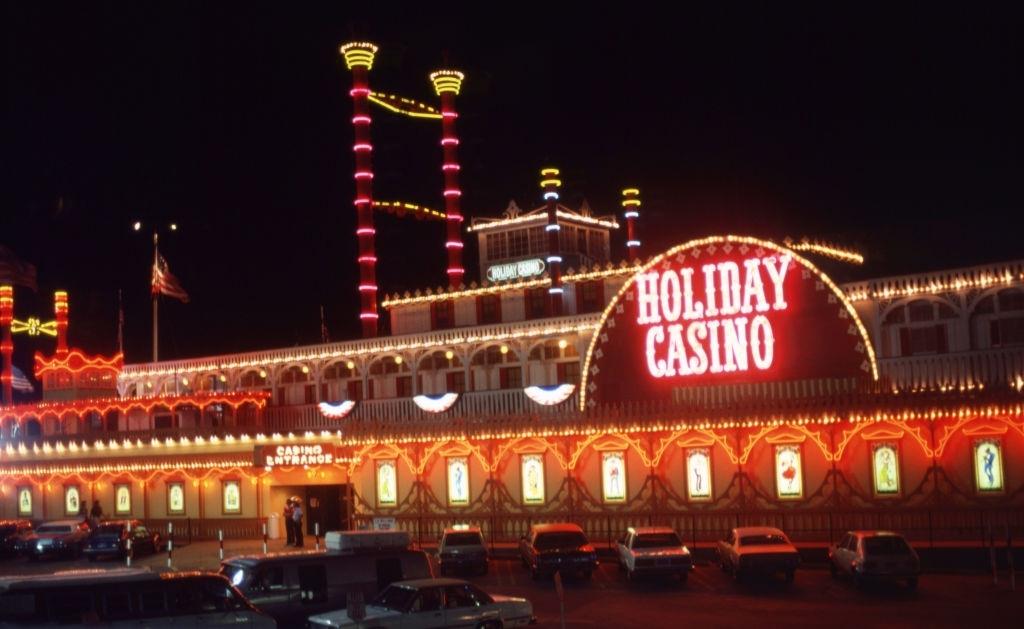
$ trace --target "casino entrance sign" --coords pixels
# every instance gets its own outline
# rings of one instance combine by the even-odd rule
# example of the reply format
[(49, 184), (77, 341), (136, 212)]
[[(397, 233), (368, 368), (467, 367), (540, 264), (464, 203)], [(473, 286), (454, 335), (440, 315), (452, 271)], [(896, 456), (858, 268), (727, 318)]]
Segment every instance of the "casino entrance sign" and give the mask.
[(844, 378), (877, 379), (877, 365), (867, 333), (851, 303), (835, 283), (806, 259), (781, 245), (751, 237), (723, 236), (690, 241), (654, 258), (628, 280), (606, 309), (585, 357), (579, 404), (667, 399), (677, 387)]

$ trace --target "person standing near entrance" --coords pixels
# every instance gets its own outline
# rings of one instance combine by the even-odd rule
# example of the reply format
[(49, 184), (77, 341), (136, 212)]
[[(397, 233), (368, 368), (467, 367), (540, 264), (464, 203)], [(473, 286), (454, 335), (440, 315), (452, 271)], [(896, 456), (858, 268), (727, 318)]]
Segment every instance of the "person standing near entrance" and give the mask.
[(286, 530), (286, 545), (293, 545), (295, 540), (293, 519), (294, 505), (292, 498), (290, 496), (286, 501), (283, 513), (284, 523)]
[(303, 541), (302, 523), (303, 511), (301, 501), (298, 497), (293, 497), (293, 501), (294, 505), (293, 510), (293, 522), (294, 546), (298, 548), (303, 547)]

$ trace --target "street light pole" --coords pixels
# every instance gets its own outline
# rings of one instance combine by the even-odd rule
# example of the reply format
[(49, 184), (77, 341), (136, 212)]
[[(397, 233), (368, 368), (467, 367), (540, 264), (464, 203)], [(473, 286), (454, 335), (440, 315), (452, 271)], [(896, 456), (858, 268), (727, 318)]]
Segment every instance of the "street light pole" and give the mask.
[(154, 279), (158, 263), (158, 232), (154, 228), (153, 235), (153, 249), (154, 253), (153, 266), (151, 273), (152, 320), (152, 362), (158, 362), (158, 306), (159, 292), (154, 290), (152, 283)]

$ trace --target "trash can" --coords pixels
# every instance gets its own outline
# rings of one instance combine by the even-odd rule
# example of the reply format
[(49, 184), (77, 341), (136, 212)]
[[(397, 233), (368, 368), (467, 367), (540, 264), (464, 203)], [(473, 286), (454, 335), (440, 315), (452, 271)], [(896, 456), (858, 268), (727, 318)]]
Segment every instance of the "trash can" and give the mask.
[(280, 525), (281, 515), (275, 512), (270, 514), (269, 514), (267, 522), (267, 530), (268, 538), (275, 540), (280, 538)]

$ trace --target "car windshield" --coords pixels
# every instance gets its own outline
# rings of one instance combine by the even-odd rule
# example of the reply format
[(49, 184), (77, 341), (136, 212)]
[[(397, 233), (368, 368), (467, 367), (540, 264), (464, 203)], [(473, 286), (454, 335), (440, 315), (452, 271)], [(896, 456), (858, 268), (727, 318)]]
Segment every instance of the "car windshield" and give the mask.
[(757, 535), (742, 536), (740, 539), (740, 546), (773, 545), (785, 545), (789, 543), (785, 537), (779, 534), (763, 534)]
[(536, 549), (541, 550), (545, 550), (558, 548), (579, 547), (587, 544), (587, 538), (580, 532), (559, 532), (555, 533), (542, 533), (537, 536), (534, 544)]
[(909, 554), (910, 550), (906, 542), (902, 537), (892, 536), (878, 536), (874, 537), (869, 537), (864, 540), (864, 546), (865, 554), (870, 555), (902, 555)]
[(444, 543), (448, 546), (481, 546), (483, 543), (480, 533), (472, 532), (474, 533), (450, 533), (445, 536)]
[(417, 593), (416, 589), (405, 587), (392, 585), (384, 590), (370, 603), (375, 606), (402, 612), (407, 609)]
[(637, 536), (633, 543), (633, 549), (644, 548), (677, 547), (682, 545), (680, 540), (674, 531), (669, 533), (646, 534)]
[(72, 529), (70, 525), (44, 525), (35, 530), (38, 533), (70, 533)]

